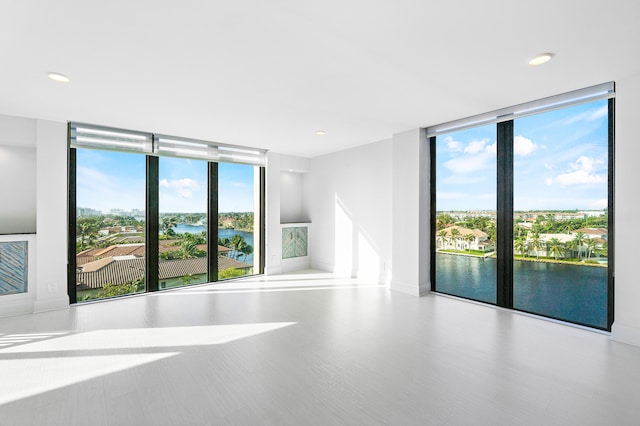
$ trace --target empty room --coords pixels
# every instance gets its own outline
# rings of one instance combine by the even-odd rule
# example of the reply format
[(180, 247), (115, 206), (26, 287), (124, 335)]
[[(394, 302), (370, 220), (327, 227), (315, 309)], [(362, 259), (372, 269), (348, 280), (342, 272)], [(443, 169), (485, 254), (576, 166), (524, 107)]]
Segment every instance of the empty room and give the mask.
[(11, 0), (0, 3), (0, 301), (0, 425), (635, 425), (640, 417), (640, 282), (635, 270), (640, 146), (633, 125), (640, 117), (640, 4), (628, 0), (513, 3), (505, 0), (478, 2), (361, 1), (127, 2)]

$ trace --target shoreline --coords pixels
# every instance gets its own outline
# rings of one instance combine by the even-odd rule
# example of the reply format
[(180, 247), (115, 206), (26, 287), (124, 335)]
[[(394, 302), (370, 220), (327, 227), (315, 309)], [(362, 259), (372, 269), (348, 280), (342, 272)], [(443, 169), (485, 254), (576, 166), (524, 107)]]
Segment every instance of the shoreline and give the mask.
[[(598, 262), (594, 263), (587, 263), (583, 261), (579, 262), (575, 262), (563, 260), (548, 259), (528, 258), (518, 257), (514, 257), (515, 262), (516, 261), (534, 262), (541, 263), (546, 263), (563, 264), (580, 266), (601, 267), (608, 267), (608, 263), (604, 264)], [(436, 250), (436, 253), (459, 256), (463, 256), (479, 258), (485, 259), (487, 258), (491, 258), (495, 259), (495, 252), (492, 252), (487, 255), (482, 256), (468, 253), (457, 253), (453, 252)]]

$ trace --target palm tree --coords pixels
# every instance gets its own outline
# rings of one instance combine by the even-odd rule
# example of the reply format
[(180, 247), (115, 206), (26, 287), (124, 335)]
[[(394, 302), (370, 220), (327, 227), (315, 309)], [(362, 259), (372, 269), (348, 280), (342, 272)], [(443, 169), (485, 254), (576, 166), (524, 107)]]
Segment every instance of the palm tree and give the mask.
[(442, 230), (438, 232), (438, 238), (441, 242), (441, 248), (444, 249), (445, 247), (445, 242), (447, 239), (447, 232), (446, 230)]
[(450, 232), (451, 237), (454, 243), (454, 248), (457, 249), (457, 243), (456, 238), (457, 240), (458, 235), (460, 235), (460, 231), (456, 228), (452, 228)]
[(553, 255), (554, 259), (557, 260), (557, 256), (562, 250), (562, 244), (558, 238), (553, 238), (549, 240), (548, 245), (549, 253)]
[(170, 236), (175, 235), (175, 231), (173, 231), (173, 227), (177, 226), (177, 221), (175, 217), (173, 216), (165, 216), (162, 218), (161, 225), (161, 231), (162, 229), (164, 235), (168, 235)]
[(247, 245), (245, 239), (241, 235), (237, 234), (235, 234), (231, 239), (231, 247), (233, 250), (233, 257), (237, 259), (241, 254), (242, 253), (242, 249)]
[(580, 260), (582, 252), (582, 248), (585, 242), (586, 238), (585, 234), (582, 232), (576, 232), (575, 236), (573, 241), (575, 242), (577, 250), (578, 250), (578, 257)]
[(186, 240), (181, 243), (181, 246), (179, 250), (180, 258), (185, 259), (193, 258), (198, 257), (198, 253), (199, 251), (195, 242), (190, 240)]
[(475, 240), (475, 236), (471, 233), (469, 233), (464, 236), (464, 239), (467, 243), (467, 248), (469, 253), (470, 253), (471, 247), (471, 242)]
[(594, 252), (597, 245), (597, 241), (594, 239), (588, 238), (586, 241), (587, 248), (588, 252), (587, 258), (589, 259), (590, 258), (592, 253)]
[(248, 244), (246, 244), (241, 250), (241, 251), (244, 256), (243, 261), (246, 261), (247, 256), (252, 254), (253, 252), (253, 246)]
[(525, 237), (519, 237), (515, 242), (514, 246), (515, 250), (520, 252), (523, 257), (526, 257), (526, 252), (528, 252), (529, 248), (529, 246)]
[(530, 248), (536, 251), (536, 259), (539, 259), (539, 251), (542, 246), (540, 238), (539, 232), (534, 231), (532, 234), (531, 243)]

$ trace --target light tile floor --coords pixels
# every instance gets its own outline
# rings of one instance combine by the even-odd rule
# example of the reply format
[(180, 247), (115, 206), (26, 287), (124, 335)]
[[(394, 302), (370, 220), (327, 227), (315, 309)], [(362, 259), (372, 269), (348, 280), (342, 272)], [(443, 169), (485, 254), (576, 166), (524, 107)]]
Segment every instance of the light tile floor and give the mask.
[(350, 279), (332, 279), (328, 274), (311, 273), (263, 277), (71, 307), (67, 310), (0, 319), (0, 425), (370, 425), (384, 424), (403, 425), (640, 425), (640, 348), (610, 341), (606, 335), (490, 307), (435, 295), (418, 298), (392, 292), (382, 286)]

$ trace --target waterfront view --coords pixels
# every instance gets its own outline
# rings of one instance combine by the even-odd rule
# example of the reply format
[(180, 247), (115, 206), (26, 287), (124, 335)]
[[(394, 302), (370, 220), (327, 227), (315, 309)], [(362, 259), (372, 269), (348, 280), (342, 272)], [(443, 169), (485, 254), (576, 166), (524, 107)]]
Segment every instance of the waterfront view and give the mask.
[[(145, 193), (146, 189), (145, 156), (131, 153), (78, 149), (77, 153), (76, 264), (76, 292), (78, 301), (98, 299), (146, 291), (146, 252)], [(209, 258), (211, 251), (207, 240), (208, 166), (208, 161), (186, 158), (160, 157), (158, 163), (158, 271), (157, 280), (159, 290), (201, 283), (210, 281)], [(221, 280), (253, 274), (256, 268), (255, 246), (258, 241), (254, 201), (255, 167), (241, 164), (218, 163), (217, 195), (219, 208), (217, 216), (217, 279)]]
[[(513, 294), (513, 308), (594, 327), (607, 328), (609, 287), (608, 276), (609, 254), (609, 172), (608, 105), (606, 99), (515, 119), (511, 122), (487, 125), (436, 136), (436, 225), (434, 243), (436, 248), (435, 283), (436, 291), (498, 305), (497, 277), (502, 277), (509, 294)], [(504, 206), (499, 220), (498, 199), (510, 201)], [(509, 253), (509, 258), (499, 262), (498, 253)], [(498, 195), (498, 188), (510, 188), (510, 193)], [(509, 250), (500, 250), (500, 244), (510, 244)], [(512, 179), (514, 185), (501, 186)], [(498, 226), (502, 226), (502, 236), (498, 235)], [(503, 156), (497, 158), (500, 147)], [(511, 218), (504, 218), (505, 210)]]

